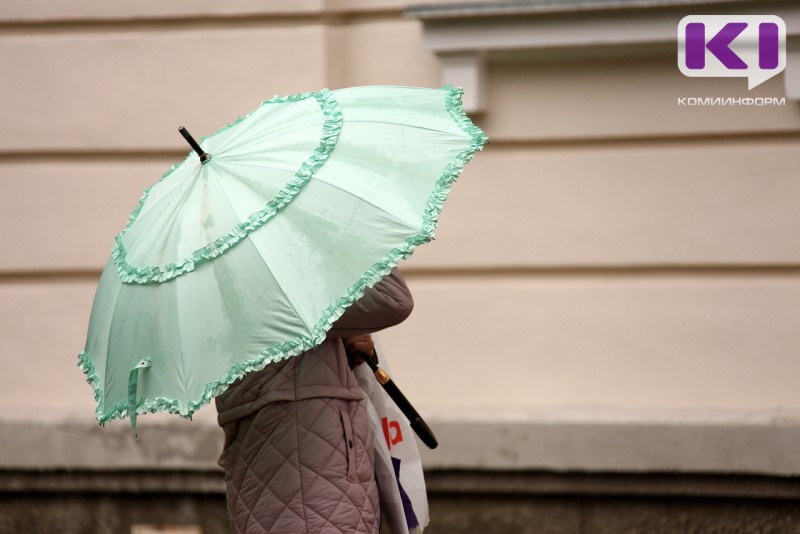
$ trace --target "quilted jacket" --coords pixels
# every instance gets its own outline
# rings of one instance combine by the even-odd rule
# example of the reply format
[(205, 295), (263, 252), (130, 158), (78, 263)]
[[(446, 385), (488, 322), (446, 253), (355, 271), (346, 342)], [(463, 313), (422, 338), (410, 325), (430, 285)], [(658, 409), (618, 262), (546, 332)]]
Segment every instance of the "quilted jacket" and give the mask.
[(324, 343), (296, 357), (267, 366), (264, 370), (249, 374), (216, 399), (219, 423), (225, 433), (225, 444), (220, 461), (225, 470), (228, 510), (236, 534), (288, 533), (353, 533), (378, 534), (380, 526), (380, 513), (374, 473), (373, 446), (362, 393), (348, 364), (342, 337), (377, 331), (401, 322), (410, 314), (413, 304), (410, 293), (396, 268), (348, 309), (334, 325)]

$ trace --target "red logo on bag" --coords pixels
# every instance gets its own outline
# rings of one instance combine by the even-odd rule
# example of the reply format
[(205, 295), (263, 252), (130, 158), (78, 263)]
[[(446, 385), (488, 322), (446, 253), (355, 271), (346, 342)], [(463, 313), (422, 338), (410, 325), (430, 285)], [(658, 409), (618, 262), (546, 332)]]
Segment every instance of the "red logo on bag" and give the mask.
[[(401, 429), (399, 423), (396, 421), (389, 421), (387, 417), (382, 417), (382, 426), (388, 449), (391, 450), (392, 446), (402, 442), (403, 439)], [(392, 429), (396, 431), (393, 438), (391, 435), (391, 431)]]

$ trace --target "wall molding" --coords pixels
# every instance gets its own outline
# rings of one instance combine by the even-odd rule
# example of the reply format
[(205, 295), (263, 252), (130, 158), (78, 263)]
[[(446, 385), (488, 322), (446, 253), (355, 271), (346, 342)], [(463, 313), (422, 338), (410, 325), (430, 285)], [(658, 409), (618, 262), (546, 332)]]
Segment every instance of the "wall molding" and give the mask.
[(468, 112), (485, 112), (486, 93), (485, 66), (488, 61), (573, 61), (578, 59), (667, 56), (677, 52), (677, 24), (687, 14), (771, 14), (780, 16), (787, 25), (787, 65), (784, 74), (786, 97), (793, 100), (800, 100), (800, 4), (786, 0), (748, 1), (734, 0), (710, 1), (670, 0), (575, 0), (555, 2), (484, 2), (464, 4), (411, 6), (405, 12), (407, 16), (417, 18), (423, 23), (423, 45), (438, 56), (442, 65), (442, 82), (464, 87), (466, 95), (471, 95), (464, 108)]

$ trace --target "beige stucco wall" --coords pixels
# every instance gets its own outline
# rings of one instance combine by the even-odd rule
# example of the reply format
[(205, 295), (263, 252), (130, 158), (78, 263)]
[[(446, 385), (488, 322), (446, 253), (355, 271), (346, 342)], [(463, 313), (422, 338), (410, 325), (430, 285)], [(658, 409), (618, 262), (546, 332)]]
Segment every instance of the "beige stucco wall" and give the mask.
[[(466, 169), (443, 212), (437, 240), (419, 250), (404, 268), (417, 305), (411, 319), (381, 336), (399, 383), (423, 413), (442, 423), (542, 420), (601, 421), (633, 413), (637, 421), (667, 420), (688, 423), (725, 421), (800, 421), (800, 397), (797, 393), (800, 302), (800, 188), (798, 184), (800, 105), (767, 108), (678, 108), (678, 96), (744, 96), (744, 81), (687, 79), (678, 72), (673, 56), (665, 54), (631, 59), (572, 59), (560, 62), (519, 58), (490, 61), (487, 70), (488, 111), (475, 117), (493, 141)], [(273, 95), (362, 84), (440, 85), (439, 58), (423, 47), (421, 22), (403, 16), (404, 2), (296, 2), (207, 2), (198, 13), (193, 2), (118, 4), (89, 0), (71, 3), (11, 1), (0, 17), (0, 117), (0, 362), (0, 418), (92, 421), (94, 400), (74, 361), (83, 344), (95, 283), (113, 242), (143, 190), (186, 152), (175, 128), (185, 124), (196, 136), (210, 133)], [(748, 95), (785, 96), (780, 75)], [(213, 408), (196, 424), (213, 424)], [(435, 461), (448, 464), (445, 446)]]

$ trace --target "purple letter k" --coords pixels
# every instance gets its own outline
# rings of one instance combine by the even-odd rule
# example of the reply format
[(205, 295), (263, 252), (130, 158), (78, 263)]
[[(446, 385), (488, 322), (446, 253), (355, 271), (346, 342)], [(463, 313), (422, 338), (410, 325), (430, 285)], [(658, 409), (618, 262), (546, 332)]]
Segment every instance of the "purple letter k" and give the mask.
[(713, 37), (705, 44), (704, 23), (691, 23), (686, 25), (686, 66), (690, 69), (703, 69), (705, 65), (705, 51), (706, 47), (727, 69), (748, 69), (747, 64), (729, 48), (730, 43), (747, 27), (747, 23), (738, 23), (732, 22), (727, 24)]

